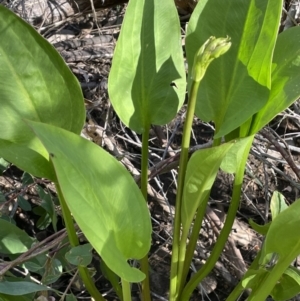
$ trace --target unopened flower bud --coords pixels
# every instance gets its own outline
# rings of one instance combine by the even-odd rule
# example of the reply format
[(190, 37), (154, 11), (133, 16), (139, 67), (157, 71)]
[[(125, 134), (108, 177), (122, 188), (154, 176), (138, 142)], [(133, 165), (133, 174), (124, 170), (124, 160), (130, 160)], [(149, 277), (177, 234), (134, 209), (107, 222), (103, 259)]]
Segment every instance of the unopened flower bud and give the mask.
[(191, 76), (194, 81), (199, 82), (203, 77), (209, 64), (216, 58), (217, 58), (227, 52), (231, 46), (230, 37), (224, 38), (220, 38), (210, 37), (201, 47), (196, 54), (194, 60), (194, 62), (192, 70), (192, 76)]

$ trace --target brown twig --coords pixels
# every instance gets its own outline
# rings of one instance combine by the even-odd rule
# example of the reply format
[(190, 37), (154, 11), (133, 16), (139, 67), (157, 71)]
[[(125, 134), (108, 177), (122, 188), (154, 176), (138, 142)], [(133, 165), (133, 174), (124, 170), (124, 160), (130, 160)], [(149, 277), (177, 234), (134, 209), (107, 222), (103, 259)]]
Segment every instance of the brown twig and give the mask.
[(298, 167), (296, 165), (293, 159), (291, 154), (290, 154), (288, 146), (284, 140), (275, 132), (274, 133), (277, 137), (277, 138), (281, 140), (284, 145), (285, 145), (286, 149), (283, 148), (276, 139), (273, 134), (268, 131), (265, 129), (264, 128), (261, 132), (262, 135), (272, 143), (277, 150), (279, 152), (289, 165), (296, 175), (299, 181), (300, 179), (300, 171)]
[[(170, 171), (175, 168), (177, 168), (179, 164), (180, 152), (177, 152), (174, 157), (170, 157), (162, 161), (161, 161), (151, 168), (149, 170), (149, 180), (160, 174), (162, 174)], [(209, 142), (201, 145), (197, 145), (193, 147), (191, 147), (189, 151), (189, 155), (192, 155), (195, 151), (208, 148), (212, 146), (212, 141)]]

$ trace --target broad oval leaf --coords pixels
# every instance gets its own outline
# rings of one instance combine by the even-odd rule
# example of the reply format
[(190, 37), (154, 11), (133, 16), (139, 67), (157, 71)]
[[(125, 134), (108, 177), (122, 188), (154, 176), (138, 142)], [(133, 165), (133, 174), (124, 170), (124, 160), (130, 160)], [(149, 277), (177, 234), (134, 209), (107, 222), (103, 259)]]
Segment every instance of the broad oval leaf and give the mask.
[(112, 104), (122, 122), (137, 132), (141, 133), (152, 124), (161, 125), (170, 122), (180, 108), (184, 100), (186, 83), (181, 42), (178, 14), (173, 0), (130, 0), (126, 12), (121, 31), (116, 47), (109, 77), (108, 89)]
[(197, 98), (196, 115), (205, 121), (214, 121), (216, 126), (216, 139), (227, 134), (241, 125), (262, 108), (268, 98), (271, 85), (271, 62), (281, 13), (282, 1), (278, 0), (263, 1), (249, 0), (242, 1), (238, 0), (231, 0), (227, 1), (219, 0), (212, 1), (200, 0), (192, 15), (188, 27), (186, 42), (186, 48), (190, 74), (195, 54), (199, 48), (210, 36), (223, 37), (227, 35), (231, 38), (232, 45), (230, 50), (224, 55), (215, 60), (209, 67), (201, 83)]
[(273, 119), (276, 115), (284, 110), (292, 104), (300, 95), (300, 71), (300, 27), (293, 27), (279, 34), (275, 47), (272, 68), (272, 72), (271, 76), (272, 80), (272, 89), (267, 103), (259, 112), (256, 116), (252, 128), (252, 133), (256, 133)]
[(101, 256), (110, 269), (122, 278), (129, 282), (139, 282), (144, 278), (144, 274), (139, 270), (128, 265), (127, 260), (132, 258), (140, 259), (146, 255), (150, 247), (151, 231), (150, 217), (146, 203), (138, 187), (129, 173), (117, 160), (97, 145), (79, 136), (65, 130), (49, 125), (33, 122), (28, 122), (42, 142), (50, 154), (61, 190), (70, 210), (79, 226), (93, 247)]
[(23, 119), (33, 120), (55, 125), (76, 133), (80, 133), (84, 122), (85, 114), (82, 92), (77, 80), (55, 49), (28, 24), (4, 7), (0, 5), (0, 111), (1, 115), (0, 124), (0, 156), (11, 162), (26, 171), (36, 176), (55, 179), (54, 173), (49, 162), (49, 155), (41, 143), (24, 123)]

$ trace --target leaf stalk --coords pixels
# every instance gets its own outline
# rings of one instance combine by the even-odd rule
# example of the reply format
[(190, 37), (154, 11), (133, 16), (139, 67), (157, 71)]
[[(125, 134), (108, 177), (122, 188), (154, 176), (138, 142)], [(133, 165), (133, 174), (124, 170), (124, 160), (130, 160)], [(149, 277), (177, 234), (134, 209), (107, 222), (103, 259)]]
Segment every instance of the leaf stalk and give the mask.
[[(144, 197), (146, 202), (147, 202), (147, 198), (148, 176), (148, 147), (149, 135), (150, 127), (146, 126), (142, 136), (142, 150), (141, 171), (141, 191)], [(145, 274), (145, 278), (142, 282), (142, 300), (145, 301), (151, 301), (150, 293), (149, 274), (149, 268), (148, 257), (147, 255), (141, 259), (140, 262), (141, 271)]]

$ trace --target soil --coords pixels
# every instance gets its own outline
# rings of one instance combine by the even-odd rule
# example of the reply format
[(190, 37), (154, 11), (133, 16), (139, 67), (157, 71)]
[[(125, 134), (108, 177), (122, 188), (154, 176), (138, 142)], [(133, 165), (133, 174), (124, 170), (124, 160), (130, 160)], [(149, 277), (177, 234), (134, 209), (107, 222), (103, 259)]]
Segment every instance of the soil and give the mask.
[[(115, 156), (121, 155), (121, 161), (131, 172), (138, 182), (140, 166), (139, 160), (141, 155), (141, 137), (122, 124), (110, 104), (107, 89), (107, 81), (114, 49), (126, 7), (125, 1), (108, 0), (95, 2), (95, 12), (91, 14), (90, 1), (81, 2), (83, 8), (80, 13), (72, 6), (66, 15), (50, 19), (46, 11), (36, 10), (29, 12), (34, 3), (26, 0), (26, 12), (20, 10), (21, 2), (0, 1), (18, 13), (38, 30), (60, 53), (80, 82), (85, 98), (86, 112), (86, 124), (82, 135), (98, 144)], [(191, 300), (225, 300), (254, 259), (262, 244), (262, 237), (252, 230), (248, 223), (250, 218), (259, 224), (266, 224), (270, 219), (270, 200), (275, 190), (283, 194), (289, 204), (298, 199), (299, 187), (299, 178), (300, 128), (300, 102), (298, 101), (287, 110), (274, 119), (268, 127), (256, 135), (248, 161), (244, 179), (242, 198), (230, 240), (211, 274), (195, 290)], [(149, 259), (151, 269), (150, 278), (153, 301), (168, 299), (172, 225), (176, 192), (176, 184), (174, 180), (177, 172), (177, 165), (169, 163), (168, 171), (155, 175), (153, 171), (150, 175), (148, 203), (153, 224), (152, 244)], [(23, 172), (9, 164), (0, 177), (0, 191), (5, 197), (5, 202), (1, 204), (1, 214), (8, 217), (31, 236), (36, 238), (41, 242), (55, 232), (51, 225), (41, 230), (38, 223), (40, 217), (35, 210), (27, 211), (18, 206), (17, 200), (20, 195), (30, 203), (33, 209), (40, 207), (41, 200), (37, 190), (37, 184), (55, 198), (55, 189), (49, 181), (35, 178), (32, 184), (24, 185)], [(212, 189), (205, 219), (203, 223), (193, 261), (194, 268), (198, 270), (207, 259), (225, 219), (232, 193), (233, 176), (220, 171)], [(180, 146), (184, 119), (185, 105), (174, 120), (166, 126), (152, 126), (149, 161), (150, 168), (164, 159), (175, 158)], [(197, 147), (210, 142), (214, 131), (214, 125), (194, 118), (192, 147)], [(103, 276), (100, 267), (100, 258), (95, 254), (91, 265), (95, 268), (95, 284), (108, 300), (119, 300), (108, 281)], [(64, 274), (52, 286), (63, 293), (72, 279), (71, 291), (79, 299), (89, 296), (84, 290), (69, 274)], [(177, 2), (183, 30), (195, 4), (193, 0)], [(133, 300), (139, 300), (139, 286), (133, 285)], [(59, 216), (59, 230), (63, 231), (64, 226)], [(296, 259), (294, 266), (299, 268), (300, 260)], [(282, 24), (283, 29), (286, 19), (283, 13)], [(286, 9), (290, 8), (290, 2), (286, 1)], [(55, 8), (59, 10), (63, 6), (59, 5)], [(240, 300), (246, 300), (245, 294)], [(189, 277), (194, 273), (191, 269)], [(58, 214), (60, 209), (56, 206)]]

